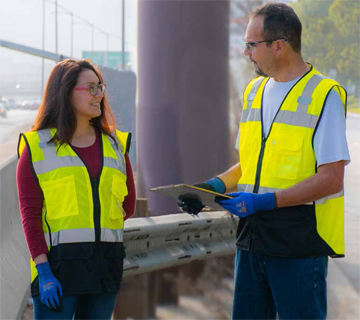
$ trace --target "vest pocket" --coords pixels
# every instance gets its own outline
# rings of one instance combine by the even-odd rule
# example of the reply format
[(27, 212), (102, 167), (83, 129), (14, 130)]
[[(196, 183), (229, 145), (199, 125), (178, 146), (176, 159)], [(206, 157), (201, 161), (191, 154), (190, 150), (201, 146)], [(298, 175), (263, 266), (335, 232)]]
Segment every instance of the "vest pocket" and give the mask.
[(119, 219), (123, 214), (123, 209), (122, 205), (124, 201), (125, 196), (127, 195), (127, 191), (126, 186), (123, 179), (120, 177), (116, 175), (113, 176), (111, 191), (110, 208), (109, 217), (112, 219)]
[(123, 272), (123, 268), (124, 260), (126, 256), (125, 249), (123, 243), (102, 243), (102, 247), (104, 258), (105, 258), (104, 263), (104, 270), (103, 279), (105, 284), (109, 291), (114, 291), (112, 290), (118, 291), (122, 280)]
[(96, 257), (94, 255), (94, 245), (91, 243), (73, 243), (69, 244), (62, 244), (51, 248), (51, 249), (48, 255), (49, 260), (52, 271), (63, 287), (64, 294), (80, 293), (85, 292), (83, 293), (92, 292), (94, 285), (94, 279), (98, 278)]
[(274, 176), (278, 178), (292, 180), (296, 180), (298, 176), (298, 172), (301, 160), (302, 152), (303, 141), (304, 139), (303, 135), (291, 133), (284, 133), (279, 140), (279, 145), (277, 148), (276, 164), (275, 169)]
[(48, 181), (43, 182), (41, 186), (43, 192), (46, 205), (47, 212), (47, 216), (49, 220), (53, 220), (63, 218), (69, 216), (79, 215), (77, 200), (74, 176), (69, 176), (60, 179)]

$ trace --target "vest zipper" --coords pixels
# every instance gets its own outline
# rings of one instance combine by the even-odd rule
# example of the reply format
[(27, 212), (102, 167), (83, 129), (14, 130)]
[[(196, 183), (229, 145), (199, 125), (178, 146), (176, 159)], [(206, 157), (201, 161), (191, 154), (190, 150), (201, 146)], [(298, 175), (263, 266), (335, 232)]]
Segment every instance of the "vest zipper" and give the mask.
[(52, 240), (51, 229), (47, 220), (47, 210), (45, 213), (44, 219), (46, 224), (48, 228), (49, 239), (50, 245), (50, 250), (52, 247)]
[[(308, 73), (312, 71), (313, 67), (311, 66), (310, 70), (303, 75), (290, 89), (284, 98), (279, 107), (273, 119), (267, 136), (266, 137), (264, 132), (263, 115), (263, 104), (265, 88), (270, 78), (266, 82), (262, 92), (261, 103), (261, 133), (262, 137), (261, 146), (257, 166), (254, 187), (252, 193), (258, 193), (260, 184), (260, 178), (266, 143), (267, 140), (270, 135), (274, 122), (278, 114), (281, 109), (284, 102), (292, 90)], [(250, 239), (250, 243), (248, 248), (249, 252), (252, 245), (252, 241), (256, 236), (256, 215), (252, 215), (247, 218), (249, 220), (249, 224), (252, 230), (249, 235)]]
[(101, 236), (100, 220), (101, 214), (99, 198), (99, 179), (97, 178), (91, 178), (92, 192), (94, 208), (93, 211), (94, 212), (93, 217), (94, 221), (95, 237), (95, 243), (100, 242)]
[[(99, 132), (100, 145), (101, 159), (100, 158), (101, 163), (101, 167), (97, 178), (92, 178), (89, 169), (82, 158), (81, 157), (74, 148), (73, 149), (70, 143), (69, 145), (70, 147), (76, 154), (82, 162), (87, 170), (89, 177), (92, 190), (93, 202), (94, 206), (93, 213), (95, 237), (95, 243), (100, 241), (101, 237), (100, 218), (101, 214), (101, 210), (99, 198), (99, 184), (100, 178), (103, 168), (104, 161), (103, 156), (103, 151), (102, 134), (103, 133)], [(98, 211), (98, 219), (96, 217)], [(98, 220), (98, 225), (97, 226), (97, 222)]]
[(97, 261), (98, 265), (97, 265), (100, 282), (101, 284), (103, 280), (102, 273), (103, 275), (102, 264), (102, 260), (101, 239), (101, 209), (99, 197), (99, 178), (90, 178), (91, 182), (93, 202), (94, 206), (93, 211), (93, 216), (95, 235), (95, 243), (94, 250), (95, 250), (94, 254), (98, 257)]
[(253, 191), (253, 193), (258, 193), (260, 181), (260, 177), (263, 158), (264, 156), (264, 152), (265, 146), (267, 139), (270, 135), (274, 122), (278, 114), (281, 109), (284, 102), (294, 87), (312, 70), (312, 65), (310, 69), (310, 70), (303, 75), (290, 89), (282, 101), (273, 119), (268, 133), (266, 137), (265, 137), (263, 121), (263, 104), (265, 88), (270, 78), (267, 81), (264, 87), (262, 92), (261, 103), (261, 125), (262, 139), (261, 148), (260, 152), (257, 166), (257, 170), (255, 179), (255, 183)]
[(263, 137), (262, 139), (261, 148), (257, 165), (257, 169), (256, 173), (254, 189), (253, 188), (253, 193), (258, 193), (259, 188), (261, 171), (262, 167), (262, 163), (264, 155), (265, 147), (267, 139), (267, 137), (265, 138)]

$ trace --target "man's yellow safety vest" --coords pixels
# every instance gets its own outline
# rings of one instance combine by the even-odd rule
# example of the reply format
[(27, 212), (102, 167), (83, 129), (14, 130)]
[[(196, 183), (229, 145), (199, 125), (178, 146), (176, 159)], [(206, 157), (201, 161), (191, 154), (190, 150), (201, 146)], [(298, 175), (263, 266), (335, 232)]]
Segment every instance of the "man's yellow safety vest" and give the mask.
[[(117, 143), (107, 135), (101, 133), (102, 169), (98, 179), (91, 178), (86, 166), (78, 155), (70, 145), (66, 143), (60, 146), (54, 142), (49, 142), (56, 133), (56, 129), (45, 129), (21, 134), (19, 140), (18, 152), (19, 158), (26, 145), (29, 152), (33, 169), (44, 196), (42, 215), (42, 222), (44, 235), (51, 257), (56, 256), (55, 260), (85, 259), (82, 255), (85, 251), (89, 259), (91, 255), (96, 255), (95, 243), (106, 243), (110, 246), (117, 243), (122, 245), (123, 239), (123, 211), (122, 204), (127, 193), (125, 153), (129, 147), (131, 134), (116, 130), (116, 137)], [(31, 283), (37, 278), (37, 271), (34, 263), (31, 259)], [(61, 280), (62, 285), (67, 282), (65, 278)], [(33, 291), (37, 291), (36, 285)]]
[[(244, 92), (244, 105), (240, 125), (240, 137), (239, 152), (242, 175), (238, 182), (238, 191), (257, 193), (273, 192), (289, 188), (314, 175), (317, 171), (317, 165), (313, 145), (314, 136), (321, 117), (324, 106), (331, 90), (336, 90), (342, 99), (346, 113), (346, 91), (337, 82), (322, 75), (311, 66), (311, 70), (298, 80), (288, 93), (275, 116), (268, 135), (264, 136), (262, 122), (262, 102), (264, 89), (269, 78), (259, 77), (251, 81), (247, 86)], [(306, 257), (323, 255), (338, 256), (344, 256), (344, 193), (342, 191), (311, 203), (293, 207), (279, 208), (272, 211), (261, 212), (241, 220), (239, 224), (237, 246), (242, 249), (265, 254), (289, 257)]]

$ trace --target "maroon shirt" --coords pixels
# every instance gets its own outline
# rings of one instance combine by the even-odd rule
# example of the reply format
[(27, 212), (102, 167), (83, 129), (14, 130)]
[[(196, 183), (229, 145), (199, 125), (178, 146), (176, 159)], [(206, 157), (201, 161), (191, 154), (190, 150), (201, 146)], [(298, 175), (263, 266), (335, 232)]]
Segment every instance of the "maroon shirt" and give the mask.
[[(38, 182), (34, 175), (29, 154), (26, 146), (18, 162), (16, 180), (17, 180), (19, 203), (20, 210), (23, 228), (30, 254), (33, 259), (41, 254), (48, 253), (48, 251), (44, 236), (42, 225), (42, 210), (44, 197), (42, 191)], [(88, 168), (92, 178), (96, 178), (101, 168), (100, 134), (96, 131), (96, 140), (93, 145), (85, 148), (72, 146), (84, 162)], [(125, 155), (126, 165), (127, 181), (128, 195), (124, 198), (123, 208), (126, 214), (125, 220), (134, 214), (135, 209), (136, 193), (134, 179), (131, 164), (127, 152)]]

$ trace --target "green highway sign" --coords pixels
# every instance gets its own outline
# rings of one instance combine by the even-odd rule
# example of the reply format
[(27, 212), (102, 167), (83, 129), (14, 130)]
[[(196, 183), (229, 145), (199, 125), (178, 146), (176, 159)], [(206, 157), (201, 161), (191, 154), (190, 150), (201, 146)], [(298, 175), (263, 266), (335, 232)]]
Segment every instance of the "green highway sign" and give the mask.
[[(89, 59), (95, 64), (100, 66), (104, 66), (109, 68), (121, 70), (122, 68), (122, 52), (118, 52), (96, 51), (83, 51), (82, 54), (82, 58), (85, 59)], [(131, 53), (129, 52), (125, 52), (125, 66), (129, 64), (131, 61)]]

